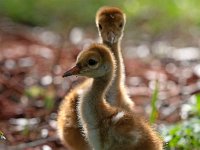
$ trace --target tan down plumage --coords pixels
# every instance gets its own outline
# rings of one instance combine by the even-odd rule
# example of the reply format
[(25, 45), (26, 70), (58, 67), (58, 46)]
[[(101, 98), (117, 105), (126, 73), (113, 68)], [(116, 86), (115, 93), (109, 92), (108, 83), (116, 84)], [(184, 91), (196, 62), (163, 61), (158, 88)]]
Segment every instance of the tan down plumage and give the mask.
[[(96, 22), (99, 33), (103, 43), (109, 47), (113, 53), (116, 59), (117, 69), (117, 74), (112, 85), (105, 96), (109, 98), (108, 99), (110, 104), (118, 106), (124, 108), (128, 110), (133, 110), (133, 102), (128, 98), (126, 90), (124, 86), (124, 66), (120, 47), (121, 43), (121, 39), (123, 35), (123, 32), (125, 24), (125, 16), (121, 10), (117, 8), (113, 7), (101, 7), (97, 13), (96, 18)], [(91, 80), (87, 80), (75, 88), (70, 91), (65, 97), (60, 105), (58, 113), (58, 133), (61, 140), (69, 149), (74, 150), (88, 150), (89, 148), (87, 143), (84, 138), (80, 132), (81, 128), (78, 123), (76, 107), (78, 102), (78, 98), (81, 93), (86, 89), (91, 86)], [(123, 97), (127, 97), (124, 100)]]
[(115, 71), (116, 67), (114, 57), (110, 51), (106, 46), (99, 44), (93, 44), (86, 50), (80, 53), (77, 59), (76, 65), (71, 69), (69, 70), (63, 75), (64, 77), (74, 75), (85, 76), (93, 78), (92, 84), (90, 88), (83, 94), (80, 97), (78, 110), (80, 115), (80, 121), (83, 126), (84, 132), (87, 138), (89, 143), (94, 150), (162, 150), (162, 141), (155, 131), (139, 116), (137, 114), (115, 106), (111, 106), (107, 101), (111, 101), (106, 98), (106, 94), (112, 83), (115, 75)]

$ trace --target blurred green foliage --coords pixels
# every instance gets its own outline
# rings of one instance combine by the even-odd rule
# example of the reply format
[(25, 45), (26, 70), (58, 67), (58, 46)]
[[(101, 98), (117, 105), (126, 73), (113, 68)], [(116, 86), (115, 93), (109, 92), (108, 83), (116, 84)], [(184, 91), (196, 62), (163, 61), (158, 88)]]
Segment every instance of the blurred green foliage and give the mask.
[(94, 21), (93, 20), (97, 9), (102, 6), (107, 4), (108, 5), (113, 5), (114, 2), (117, 5), (120, 1), (116, 2), (101, 0), (94, 1), (92, 0), (87, 0), (83, 1), (77, 0), (1, 0), (0, 3), (0, 13), (6, 16), (10, 16), (13, 20), (31, 25), (37, 25), (58, 24), (63, 24), (67, 26), (71, 24), (85, 24), (85, 25), (89, 24)]
[(195, 115), (200, 116), (200, 94), (196, 94), (195, 97), (196, 98), (195, 105), (191, 105), (194, 107), (192, 107), (192, 111), (194, 114)]
[(154, 89), (151, 101), (151, 110), (152, 108), (150, 116), (150, 122), (151, 124), (155, 123), (155, 121), (157, 118), (158, 114), (158, 110), (156, 106), (158, 98), (159, 88), (159, 84), (157, 80), (156, 79), (155, 88), (156, 89)]
[(28, 136), (31, 130), (30, 129), (29, 125), (25, 125), (23, 131), (22, 129), (22, 133), (24, 136)]
[(41, 96), (42, 96), (45, 91), (42, 87), (38, 86), (32, 86), (28, 88), (25, 90), (25, 95), (26, 95), (31, 98), (35, 99)]
[(48, 110), (52, 110), (54, 108), (55, 100), (55, 94), (56, 94), (54, 89), (50, 86), (47, 88), (46, 88), (39, 86), (32, 86), (28, 88), (25, 91), (25, 95), (31, 99), (33, 100), (42, 99), (44, 102), (44, 107)]
[(174, 26), (181, 25), (181, 24), (198, 25), (200, 22), (200, 18), (198, 17), (200, 14), (200, 1), (198, 0), (169, 0), (165, 1), (161, 0), (133, 0), (131, 1), (126, 1), (124, 10), (127, 10), (127, 14), (133, 18), (133, 23), (135, 19), (137, 23), (138, 22), (142, 22), (144, 26), (147, 25), (146, 29), (147, 28), (150, 27), (153, 32), (159, 32), (157, 31), (168, 29)]
[(162, 132), (164, 138), (167, 143), (166, 148), (168, 150), (174, 149), (181, 150), (199, 150), (200, 146), (200, 108), (199, 110), (200, 104), (200, 96), (199, 94), (194, 96), (196, 97), (195, 103), (191, 104), (191, 111), (188, 113), (193, 114), (193, 117), (189, 118), (189, 119), (177, 124), (170, 126), (166, 127)]
[(78, 0), (0, 0), (0, 14), (11, 18), (15, 21), (35, 26), (39, 25), (40, 26), (50, 26), (63, 29), (71, 26), (78, 25), (85, 26), (90, 25), (94, 25), (94, 18), (97, 11), (99, 7), (107, 5), (120, 7), (127, 14), (128, 24), (127, 22), (128, 27), (132, 28), (136, 25), (150, 32), (154, 33), (169, 29), (174, 26), (185, 24), (190, 26), (191, 25), (200, 25), (200, 0), (169, 0), (165, 1), (161, 0), (117, 0), (113, 1), (101, 0), (86, 0), (82, 1)]
[(199, 150), (200, 144), (200, 128), (199, 126), (200, 122), (200, 118), (196, 118), (196, 117), (183, 122), (172, 126), (167, 129), (164, 134), (165, 134), (164, 136), (167, 142), (167, 150), (175, 149), (180, 150)]

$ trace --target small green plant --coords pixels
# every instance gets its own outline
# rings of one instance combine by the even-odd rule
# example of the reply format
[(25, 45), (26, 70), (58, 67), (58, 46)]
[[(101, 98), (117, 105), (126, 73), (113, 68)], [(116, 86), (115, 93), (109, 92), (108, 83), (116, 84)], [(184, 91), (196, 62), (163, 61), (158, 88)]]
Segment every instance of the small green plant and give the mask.
[(163, 131), (162, 129), (163, 137), (165, 137), (165, 142), (167, 143), (166, 148), (166, 150), (199, 150), (200, 148), (200, 95), (198, 94), (196, 95), (195, 96), (195, 102), (192, 104), (191, 109), (192, 107), (190, 114), (192, 114), (193, 117), (186, 120), (177, 124), (170, 126), (166, 126)]
[(54, 102), (55, 97), (54, 93), (50, 93), (49, 91), (49, 93), (45, 95), (45, 100), (44, 98), (45, 102), (44, 100), (45, 104), (45, 108), (49, 109), (47, 110), (52, 110), (54, 108), (55, 100)]
[(32, 86), (30, 87), (25, 90), (25, 94), (29, 97), (34, 98), (36, 98), (40, 96), (44, 93), (44, 89), (42, 87), (38, 86)]
[(193, 105), (192, 109), (193, 108), (192, 110), (194, 113), (195, 114), (199, 116), (200, 116), (200, 94), (196, 94), (195, 97), (195, 101), (196, 99), (195, 104), (196, 105)]
[(6, 140), (6, 139), (2, 131), (0, 131), (0, 140)]
[(25, 125), (23, 130), (22, 133), (24, 136), (28, 136), (30, 132), (30, 130), (29, 125)]
[(51, 86), (50, 86), (47, 88), (42, 87), (38, 86), (34, 86), (27, 88), (25, 91), (25, 95), (31, 99), (34, 100), (41, 99), (45, 101), (43, 101), (44, 103), (44, 107), (48, 109), (48, 110), (52, 110), (54, 106), (55, 95), (56, 93), (55, 94), (55, 89), (51, 88)]
[(165, 137), (165, 142), (167, 142), (167, 150), (175, 149), (180, 150), (199, 150), (200, 146), (200, 126), (200, 118), (192, 118), (188, 120), (178, 124), (168, 127), (164, 134), (166, 134), (162, 136)]

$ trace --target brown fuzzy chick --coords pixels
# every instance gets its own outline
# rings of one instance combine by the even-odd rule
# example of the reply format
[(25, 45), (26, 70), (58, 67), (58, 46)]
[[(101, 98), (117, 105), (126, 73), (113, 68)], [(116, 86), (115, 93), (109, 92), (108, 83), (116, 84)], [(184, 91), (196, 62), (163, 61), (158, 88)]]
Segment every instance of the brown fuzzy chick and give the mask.
[(122, 56), (121, 47), (121, 40), (123, 36), (124, 26), (125, 26), (126, 18), (125, 14), (118, 8), (114, 7), (103, 7), (98, 10), (98, 11), (96, 15), (96, 24), (99, 31), (99, 34), (104, 44), (105, 44), (110, 48), (113, 53), (116, 60), (117, 67), (116, 70), (116, 75), (113, 80), (114, 80), (110, 88), (106, 94), (107, 99), (108, 97), (108, 102), (112, 105), (131, 111), (133, 110), (134, 103), (133, 102), (128, 96), (125, 86), (125, 81), (124, 64)]
[(85, 76), (93, 78), (92, 85), (85, 93), (80, 96), (78, 113), (80, 114), (80, 121), (83, 126), (84, 132), (87, 138), (89, 143), (94, 150), (162, 150), (163, 146), (162, 141), (155, 131), (144, 121), (141, 117), (134, 113), (120, 108), (115, 106), (111, 106), (107, 101), (111, 101), (106, 98), (106, 94), (112, 83), (115, 76), (116, 63), (114, 57), (110, 51), (106, 46), (99, 44), (93, 44), (86, 50), (81, 52), (78, 57), (75, 66), (64, 74), (63, 77), (74, 75)]
[[(109, 101), (112, 105), (116, 105), (129, 110), (133, 110), (133, 103), (128, 97), (126, 93), (126, 89), (124, 87), (124, 66), (120, 46), (124, 28), (125, 24), (125, 16), (121, 10), (117, 8), (113, 7), (102, 7), (97, 13), (96, 18), (96, 22), (99, 33), (103, 43), (110, 47), (113, 53), (116, 58), (117, 64), (117, 74), (114, 80), (113, 84), (105, 97), (112, 97), (108, 100), (116, 100), (114, 101)], [(70, 91), (65, 97), (60, 105), (58, 113), (58, 133), (61, 140), (66, 146), (73, 150), (88, 150), (89, 148), (87, 143), (81, 133), (81, 128), (78, 123), (76, 107), (78, 102), (78, 98), (81, 93), (86, 89), (90, 87), (91, 80), (87, 80), (75, 88)], [(127, 98), (123, 99), (121, 98), (127, 96)]]

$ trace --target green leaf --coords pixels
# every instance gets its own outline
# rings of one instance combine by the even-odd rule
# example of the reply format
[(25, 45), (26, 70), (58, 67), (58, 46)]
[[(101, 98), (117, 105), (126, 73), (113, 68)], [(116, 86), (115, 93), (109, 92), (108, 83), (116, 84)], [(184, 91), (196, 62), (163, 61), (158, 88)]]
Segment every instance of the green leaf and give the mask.
[(199, 113), (200, 113), (200, 94), (197, 94), (195, 95), (196, 99), (196, 108)]
[(27, 125), (25, 125), (23, 130), (22, 133), (23, 135), (28, 136), (30, 132), (29, 126)]
[(6, 139), (2, 131), (0, 131), (0, 140), (6, 140)]
[(52, 110), (54, 107), (54, 98), (49, 96), (48, 96), (46, 97), (45, 98), (45, 108), (49, 109), (47, 110)]
[(45, 91), (42, 87), (38, 86), (32, 86), (30, 87), (25, 90), (25, 94), (30, 97), (33, 98), (38, 98), (38, 97), (43, 95)]
[(158, 111), (156, 105), (158, 97), (159, 88), (158, 81), (156, 81), (155, 86), (155, 90), (154, 88), (153, 95), (151, 101), (151, 106), (152, 110), (150, 116), (150, 122), (152, 125), (155, 121), (157, 117), (158, 113)]

